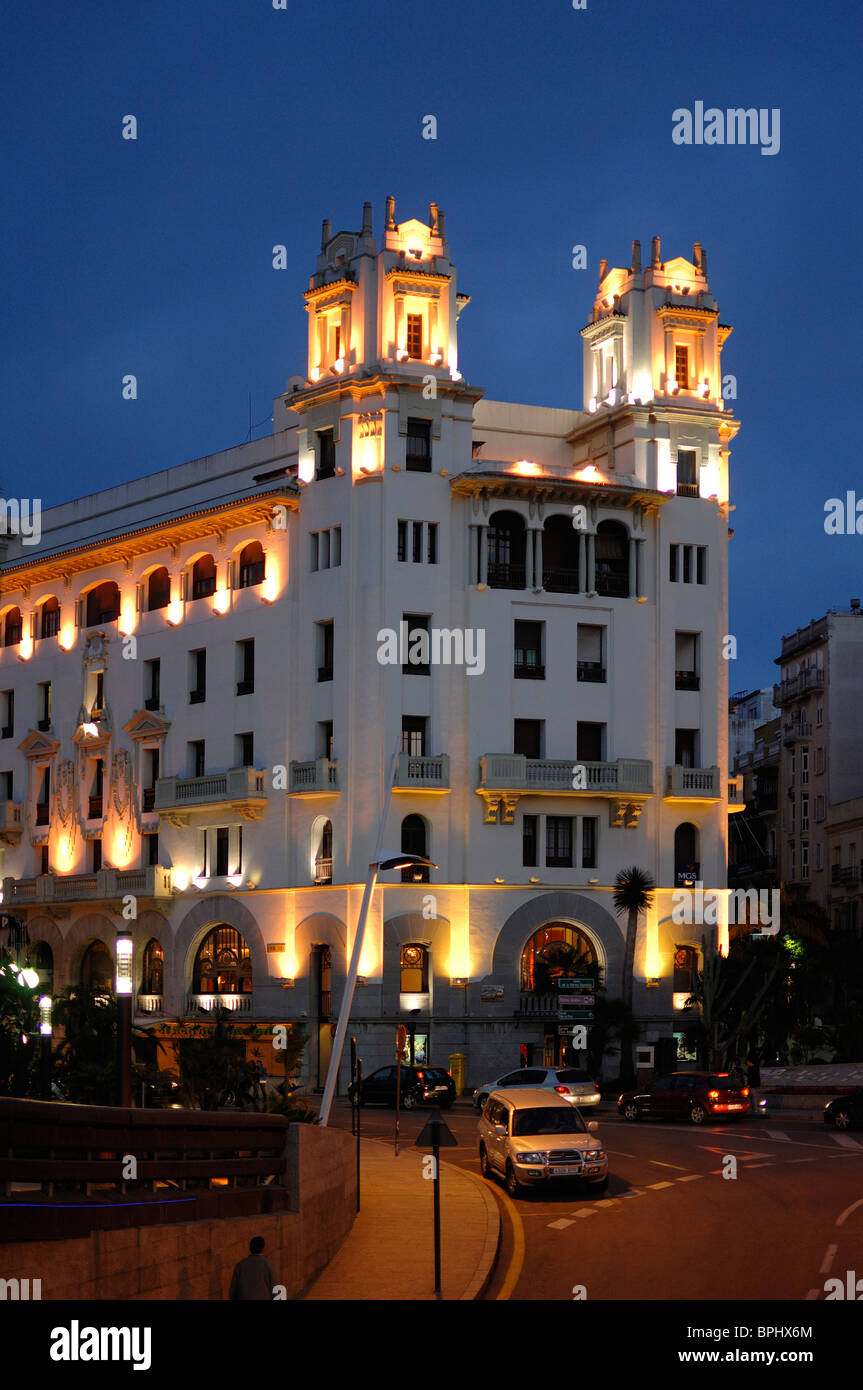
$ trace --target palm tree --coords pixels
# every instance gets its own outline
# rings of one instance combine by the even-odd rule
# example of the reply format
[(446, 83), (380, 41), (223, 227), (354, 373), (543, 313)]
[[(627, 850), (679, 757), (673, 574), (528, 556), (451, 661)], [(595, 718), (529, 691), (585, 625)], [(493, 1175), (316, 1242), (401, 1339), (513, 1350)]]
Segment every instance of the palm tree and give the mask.
[(634, 965), (639, 915), (653, 905), (652, 893), (655, 887), (654, 879), (645, 871), (633, 865), (619, 872), (615, 880), (613, 899), (615, 909), (618, 915), (627, 914), (627, 930), (622, 973), (621, 997), (626, 1005), (631, 1007), (632, 999)]

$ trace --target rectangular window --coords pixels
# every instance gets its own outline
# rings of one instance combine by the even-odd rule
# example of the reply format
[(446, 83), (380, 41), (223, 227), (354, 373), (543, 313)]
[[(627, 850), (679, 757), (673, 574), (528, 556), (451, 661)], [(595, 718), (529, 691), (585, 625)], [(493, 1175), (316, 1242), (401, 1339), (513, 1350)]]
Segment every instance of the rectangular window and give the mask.
[(93, 872), (97, 872), (101, 870), (102, 864), (102, 843), (100, 838), (96, 838), (91, 841), (91, 867)]
[(669, 548), (669, 582), (678, 582), (679, 562), (679, 556), (680, 546), (676, 544), (672, 544)]
[(682, 546), (683, 554), (683, 583), (689, 583), (693, 582), (692, 569), (693, 547), (688, 545)]
[(801, 840), (800, 852), (801, 879), (809, 879), (809, 844), (808, 840)]
[(333, 680), (334, 660), (334, 624), (331, 620), (316, 624), (317, 660), (317, 682), (324, 682)]
[(310, 567), (312, 572), (316, 572), (319, 567), (319, 536), (317, 532), (310, 533), (311, 553), (311, 560)]
[(147, 749), (143, 751), (144, 761), (144, 780), (142, 806), (145, 812), (153, 811), (155, 805), (155, 799), (156, 783), (160, 775), (160, 749)]
[(537, 863), (537, 833), (538, 819), (536, 815), (525, 814), (522, 819), (522, 832), (523, 866), (528, 867), (535, 867)]
[(46, 767), (43, 772), (40, 788), (36, 805), (36, 825), (48, 825), (50, 821), (50, 767)]
[(41, 731), (48, 731), (51, 726), (51, 707), (52, 703), (51, 696), (52, 689), (50, 681), (39, 683), (37, 687), (37, 728)]
[(431, 421), (427, 419), (413, 418), (408, 418), (407, 423), (406, 454), (406, 470), (431, 472)]
[(543, 622), (516, 620), (514, 640), (514, 677), (525, 679), (545, 679), (545, 668), (543, 662)]
[(577, 680), (581, 682), (603, 683), (607, 679), (604, 661), (604, 629), (603, 625), (577, 624)]
[(14, 690), (3, 691), (0, 697), (0, 718), (2, 718), (2, 730), (0, 737), (4, 738), (12, 738), (14, 734)]
[(689, 383), (689, 350), (687, 346), (681, 345), (675, 345), (675, 377), (676, 383), (680, 389), (688, 389)]
[(532, 719), (514, 719), (514, 754), (520, 755), (533, 759), (541, 759), (544, 731), (544, 721)]
[(206, 649), (198, 649), (190, 652), (190, 690), (189, 701), (192, 705), (206, 701)]
[(427, 563), (432, 564), (437, 564), (437, 541), (438, 523), (428, 523), (427, 528)]
[(699, 635), (695, 633), (675, 632), (675, 686), (677, 690), (697, 691), (701, 688), (698, 666)]
[(696, 551), (697, 568), (696, 581), (698, 584), (703, 585), (707, 583), (707, 546), (697, 546)]
[(547, 816), (546, 821), (546, 867), (572, 867), (572, 817)]
[(816, 726), (819, 727), (823, 725), (823, 703), (819, 702), (816, 706)]
[(402, 620), (407, 624), (406, 661), (402, 668), (402, 674), (430, 675), (430, 631), (430, 616), (405, 613)]
[(699, 765), (697, 761), (698, 753), (698, 729), (677, 728), (675, 732), (675, 764), (687, 768), (693, 768)]
[(159, 860), (159, 839), (158, 832), (143, 834), (143, 843), (142, 847), (143, 851), (143, 861), (145, 866), (153, 866), (158, 864)]
[(809, 778), (809, 749), (805, 746), (801, 748), (801, 785), (808, 784)]
[(244, 732), (236, 735), (236, 744), (237, 766), (250, 767), (254, 766), (254, 732)]
[(236, 643), (236, 665), (237, 681), (236, 692), (237, 696), (250, 694), (254, 692), (255, 680), (255, 639), (245, 639)]
[(426, 717), (418, 716), (402, 716), (402, 752), (414, 756), (427, 756), (427, 729), (428, 721)]
[(10, 801), (14, 799), (14, 772), (11, 770), (0, 772), (0, 796), (3, 800)]
[(423, 555), (423, 523), (414, 521), (412, 524), (412, 561), (415, 563), (422, 563)]
[(809, 797), (805, 795), (801, 795), (801, 818), (800, 827), (801, 831), (809, 829)]
[(329, 761), (333, 761), (333, 720), (318, 721), (317, 727), (316, 750), (316, 756), (325, 758)]
[(679, 449), (677, 457), (677, 493), (684, 496), (697, 497), (699, 494), (696, 463), (696, 451), (689, 449)]
[(581, 868), (595, 869), (597, 865), (597, 835), (598, 817), (582, 817)]
[(333, 428), (316, 432), (316, 468), (315, 479), (319, 480), (335, 476), (335, 445)]
[(604, 755), (604, 746), (605, 724), (586, 721), (577, 721), (577, 758), (580, 763), (588, 761), (599, 762), (603, 761)]
[(423, 359), (423, 314), (407, 314), (407, 328), (406, 345), (408, 357), (412, 359)]
[(152, 711), (158, 710), (161, 705), (160, 658), (145, 661), (145, 709)]
[(205, 740), (195, 740), (187, 743), (187, 766), (190, 777), (200, 777), (204, 775), (205, 763)]
[(330, 534), (329, 530), (324, 530), (319, 533), (319, 557), (321, 570), (330, 568)]
[(400, 562), (406, 562), (407, 558), (407, 535), (408, 523), (404, 520), (398, 520), (397, 560)]
[(215, 877), (226, 877), (229, 871), (229, 827), (219, 827), (216, 831)]

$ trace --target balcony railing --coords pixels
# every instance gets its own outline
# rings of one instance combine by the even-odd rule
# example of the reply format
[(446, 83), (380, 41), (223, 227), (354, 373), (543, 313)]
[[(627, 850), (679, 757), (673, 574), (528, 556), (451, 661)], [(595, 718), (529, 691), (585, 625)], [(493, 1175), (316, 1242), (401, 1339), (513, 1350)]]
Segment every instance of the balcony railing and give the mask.
[(550, 1016), (557, 1017), (559, 1010), (559, 995), (555, 993), (541, 994), (521, 990), (519, 997), (519, 1014), (529, 1016)]
[(324, 757), (307, 762), (292, 761), (290, 765), (290, 793), (333, 792), (339, 790), (338, 767), (338, 760), (331, 760)]
[(170, 898), (172, 894), (172, 873), (170, 869), (156, 865), (143, 868), (123, 870), (103, 869), (93, 873), (70, 875), (48, 874), (30, 878), (7, 878), (3, 880), (3, 903), (26, 903), (97, 901), (120, 899), (128, 895), (143, 898)]
[(443, 790), (450, 788), (449, 759), (448, 755), (425, 756), (402, 753), (399, 757), (394, 786), (399, 789), (422, 788)]
[(144, 994), (142, 993), (137, 995), (137, 1012), (143, 1014), (155, 1014), (163, 1012), (163, 994)]
[(326, 857), (320, 856), (315, 859), (315, 885), (327, 885), (332, 883), (332, 879), (333, 861), (331, 856)]
[(824, 671), (822, 667), (810, 667), (794, 676), (785, 678), (773, 687), (773, 700), (774, 706), (779, 706), (810, 691), (824, 689)]
[(23, 829), (22, 810), (21, 805), (11, 800), (0, 801), (0, 840), (10, 842), (13, 838), (16, 842), (20, 837)]
[(202, 1012), (209, 1013), (220, 1007), (229, 1012), (246, 1013), (252, 1012), (252, 994), (214, 993), (199, 994), (191, 993), (187, 995), (185, 1011), (186, 1016), (193, 1015)]
[(687, 670), (675, 670), (675, 686), (676, 690), (697, 691), (700, 689), (700, 679), (698, 675), (695, 671)]
[(574, 569), (567, 569), (556, 568), (544, 570), (542, 584), (545, 591), (552, 593), (579, 593), (579, 580), (578, 571)]
[(627, 573), (622, 573), (616, 570), (603, 570), (597, 561), (595, 577), (596, 592), (598, 596), (626, 598), (629, 594), (629, 578)]
[(514, 564), (489, 561), (487, 568), (488, 586), (492, 588), (515, 589), (524, 589), (526, 577), (525, 564)]
[(266, 773), (250, 767), (231, 768), (225, 772), (186, 778), (171, 777), (157, 779), (155, 791), (155, 809), (159, 811), (174, 809), (191, 809), (197, 806), (212, 806), (219, 803), (232, 803), (238, 801), (253, 801), (262, 805), (267, 802)]
[(513, 670), (514, 678), (545, 680), (545, 664), (533, 663), (515, 662)]
[(666, 798), (685, 799), (699, 800), (720, 798), (720, 771), (718, 767), (703, 768), (687, 767), (675, 764), (667, 768)]
[(606, 672), (601, 663), (602, 662), (584, 661), (577, 661), (577, 679), (579, 682), (598, 683), (605, 683), (606, 679)]
[(743, 789), (743, 776), (736, 776), (728, 779), (727, 787), (728, 791), (728, 807), (729, 811), (742, 811), (745, 807)]
[(700, 496), (698, 483), (684, 483), (678, 482), (676, 490), (678, 496), (691, 497), (696, 498)]
[(858, 882), (860, 879), (860, 870), (858, 865), (841, 866), (833, 864), (831, 868), (831, 882), (845, 884)]
[[(532, 759), (518, 754), (488, 754), (480, 758), (480, 785), (482, 789), (518, 790), (536, 793), (564, 793), (583, 796), (598, 795), (651, 795), (653, 791), (653, 766), (650, 760), (620, 759), (612, 762), (579, 760), (576, 756), (565, 760)], [(585, 788), (572, 788), (575, 766), (585, 769)]]

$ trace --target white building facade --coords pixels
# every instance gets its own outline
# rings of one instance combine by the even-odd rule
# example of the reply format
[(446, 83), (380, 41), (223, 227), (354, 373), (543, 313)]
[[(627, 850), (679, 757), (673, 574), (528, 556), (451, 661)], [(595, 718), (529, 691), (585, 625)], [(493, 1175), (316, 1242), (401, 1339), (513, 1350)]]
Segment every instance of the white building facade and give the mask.
[(321, 1085), (394, 750), (401, 750), (383, 843), (433, 859), (426, 882), (384, 873), (372, 903), (351, 1024), (367, 1072), (393, 1060), (397, 1024), (408, 1026), (410, 1060), (444, 1066), (463, 1056), (470, 1085), (527, 1061), (553, 1063), (568, 1055), (557, 977), (583, 978), (619, 996), (625, 927), (611, 904), (615, 874), (636, 864), (659, 885), (639, 932), (632, 1008), (672, 1065), (703, 929), (671, 922), (671, 892), (683, 881), (724, 888), (729, 800), (726, 660), (729, 447), (739, 425), (722, 401), (721, 346), (731, 329), (720, 324), (703, 250), (663, 263), (657, 237), (646, 268), (636, 241), (629, 268), (605, 266), (583, 339), (584, 408), (544, 408), (490, 401), (462, 375), (457, 350), (459, 294), (442, 211), (397, 224), (392, 198), (378, 239), (366, 203), (361, 231), (333, 234), (328, 221), (306, 297), (309, 361), (274, 404), (274, 435), (45, 511), (38, 547), (10, 538), (0, 574), (0, 760), (4, 909), (26, 919), (32, 950), (57, 992), (69, 983), (104, 983), (118, 922), (134, 911), (137, 1014), (168, 1042), (208, 1027), (221, 1002), (273, 1072), (272, 1024), (295, 1020), (308, 1032), (303, 1077)]

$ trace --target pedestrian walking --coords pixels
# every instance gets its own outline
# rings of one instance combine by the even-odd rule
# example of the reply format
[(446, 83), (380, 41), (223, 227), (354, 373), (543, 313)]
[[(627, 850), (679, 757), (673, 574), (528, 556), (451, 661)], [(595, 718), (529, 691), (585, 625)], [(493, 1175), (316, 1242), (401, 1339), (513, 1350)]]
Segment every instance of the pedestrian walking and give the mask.
[(249, 1249), (251, 1254), (235, 1264), (228, 1297), (230, 1301), (272, 1301), (275, 1281), (270, 1264), (261, 1253), (265, 1244), (264, 1237), (256, 1236), (250, 1240)]

